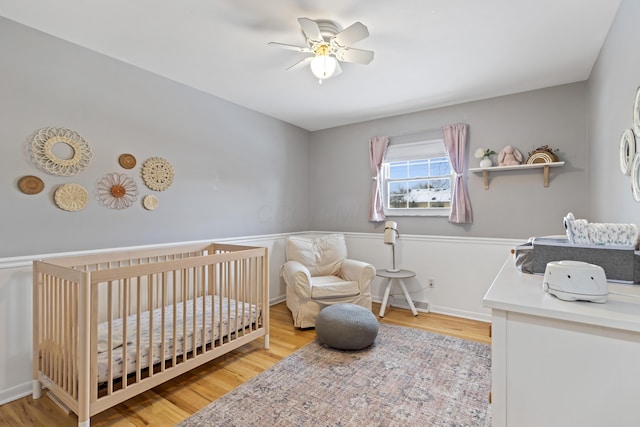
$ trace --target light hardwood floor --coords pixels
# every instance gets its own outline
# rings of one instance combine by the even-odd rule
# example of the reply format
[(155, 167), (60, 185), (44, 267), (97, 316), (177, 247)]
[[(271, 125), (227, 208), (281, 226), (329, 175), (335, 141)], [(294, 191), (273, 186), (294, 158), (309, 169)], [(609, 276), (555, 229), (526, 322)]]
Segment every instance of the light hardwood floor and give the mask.
[[(285, 304), (281, 303), (270, 308), (270, 350), (263, 349), (263, 340), (258, 340), (207, 364), (92, 417), (91, 422), (92, 427), (105, 426), (172, 426), (201, 409), (211, 402), (274, 364), (315, 339), (315, 329), (300, 330), (293, 327), (291, 315)], [(413, 316), (410, 311), (398, 308), (388, 308), (381, 322), (431, 331), (489, 344), (490, 340), (490, 324), (433, 313), (423, 313)], [(66, 427), (77, 426), (77, 417), (73, 414), (67, 415), (43, 394), (42, 398), (34, 400), (29, 396), (7, 404), (0, 406), (0, 426), (37, 426)], [(380, 305), (374, 302), (373, 311), (377, 315)]]

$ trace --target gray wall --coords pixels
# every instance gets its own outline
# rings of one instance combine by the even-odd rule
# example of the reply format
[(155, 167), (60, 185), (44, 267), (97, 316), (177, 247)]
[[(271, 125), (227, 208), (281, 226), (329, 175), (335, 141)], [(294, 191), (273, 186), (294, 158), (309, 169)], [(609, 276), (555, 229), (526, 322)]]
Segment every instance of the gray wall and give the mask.
[[(0, 205), (0, 257), (239, 236), (248, 236), (309, 229), (308, 191), (309, 132), (287, 124), (4, 19), (0, 17), (0, 147)], [(34, 131), (43, 127), (62, 127), (75, 130), (89, 142), (93, 150), (93, 161), (87, 170), (73, 177), (51, 176), (35, 168), (25, 148)], [(81, 184), (92, 193), (97, 180), (109, 172), (124, 172), (136, 178), (140, 200), (127, 210), (110, 210), (98, 204), (92, 194), (86, 210), (70, 213), (57, 208), (52, 198), (58, 185), (71, 182)], [(134, 153), (140, 164), (149, 157), (158, 156), (167, 159), (175, 169), (175, 182), (167, 191), (155, 193), (159, 199), (159, 209), (147, 212), (139, 203), (143, 195), (154, 193), (143, 185), (139, 166), (127, 172), (116, 162), (121, 153)], [(17, 189), (17, 180), (24, 175), (36, 175), (44, 180), (46, 186), (42, 194), (27, 196)]]
[[(632, 127), (632, 111), (636, 90), (640, 85), (640, 56), (638, 46), (638, 22), (640, 22), (640, 3), (636, 0), (623, 0), (589, 79), (589, 95), (590, 119), (589, 123), (590, 145), (590, 161), (589, 165), (590, 195), (589, 203), (591, 220), (601, 222), (640, 223), (640, 205), (632, 198), (630, 178), (620, 173), (618, 147), (622, 130)], [(640, 137), (636, 141), (640, 146)]]
[[(481, 174), (469, 174), (467, 184), (474, 214), (473, 225), (451, 225), (446, 218), (396, 217), (404, 234), (510, 238), (563, 233), (561, 218), (569, 211), (594, 221), (640, 222), (638, 206), (631, 197), (628, 178), (619, 173), (617, 148), (621, 131), (631, 125), (631, 109), (636, 88), (640, 83), (640, 59), (633, 45), (633, 27), (640, 17), (640, 3), (624, 0), (589, 81), (355, 124), (311, 133), (292, 126), (0, 18), (0, 105), (2, 154), (0, 161), (2, 211), (0, 225), (0, 257), (121, 246), (309, 230), (379, 232), (381, 225), (367, 221), (371, 180), (368, 162), (368, 139), (375, 135), (397, 135), (440, 128), (444, 124), (463, 122), (469, 123), (469, 167), (478, 166), (472, 152), (480, 146), (498, 150), (510, 143), (525, 153), (543, 143), (560, 148), (565, 167), (551, 170), (550, 187), (542, 187), (542, 171), (517, 171), (492, 174), (489, 191), (483, 189)], [(138, 204), (124, 211), (111, 211), (97, 204), (93, 197), (85, 211), (70, 214), (55, 207), (52, 194), (58, 185), (74, 181), (92, 190), (96, 180), (109, 172), (126, 172), (117, 165), (118, 154), (132, 152), (140, 162), (153, 155), (167, 158), (176, 170), (176, 181), (168, 191), (157, 193), (161, 206), (154, 212), (147, 212)], [(34, 167), (24, 149), (34, 130), (48, 126), (74, 128), (93, 145), (94, 159), (88, 170), (74, 178), (49, 176)], [(47, 183), (44, 193), (28, 197), (16, 189), (17, 180), (28, 173), (40, 176)], [(136, 176), (141, 196), (150, 193), (143, 185), (138, 168), (128, 173)]]
[(572, 210), (579, 218), (587, 214), (587, 86), (585, 82), (572, 84), (356, 124), (312, 133), (311, 138), (312, 176), (311, 180), (312, 208), (311, 228), (319, 230), (347, 230), (353, 232), (368, 232), (379, 231), (383, 225), (369, 222), (368, 216), (371, 175), (369, 169), (368, 141), (371, 136), (380, 135), (396, 136), (419, 131), (437, 129), (446, 124), (461, 122), (469, 123), (469, 167), (478, 167), (478, 160), (472, 155), (478, 147), (491, 148), (498, 152), (506, 145), (516, 146), (525, 156), (535, 147), (545, 144), (561, 149), (558, 156), (567, 163), (564, 167), (551, 169), (550, 186), (543, 188), (542, 170), (512, 171), (491, 174), (489, 190), (484, 190), (481, 174), (469, 173), (467, 184), (475, 221), (470, 225), (452, 225), (443, 217), (395, 217), (401, 233), (428, 235), (516, 238), (564, 233), (562, 217)]

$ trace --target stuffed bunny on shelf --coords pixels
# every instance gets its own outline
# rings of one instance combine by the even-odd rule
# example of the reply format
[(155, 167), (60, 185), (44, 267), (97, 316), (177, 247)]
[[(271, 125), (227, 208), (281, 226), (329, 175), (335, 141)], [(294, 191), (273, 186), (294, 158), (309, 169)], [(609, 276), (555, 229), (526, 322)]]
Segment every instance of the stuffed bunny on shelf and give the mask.
[(521, 164), (523, 160), (523, 156), (521, 152), (517, 149), (509, 145), (503, 148), (498, 155), (498, 166), (506, 166), (517, 165)]

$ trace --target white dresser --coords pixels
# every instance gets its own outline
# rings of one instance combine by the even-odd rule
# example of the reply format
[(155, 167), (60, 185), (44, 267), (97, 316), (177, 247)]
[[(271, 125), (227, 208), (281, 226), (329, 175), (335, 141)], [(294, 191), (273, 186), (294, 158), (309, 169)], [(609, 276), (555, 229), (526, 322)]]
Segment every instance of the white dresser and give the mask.
[[(610, 295), (607, 304), (562, 301), (542, 291), (542, 276), (521, 273), (516, 269), (513, 257), (508, 258), (484, 298), (484, 305), (492, 309), (492, 414), (494, 427), (569, 427), (640, 426), (640, 285), (609, 284)], [(638, 295), (638, 297), (614, 295), (610, 292)]]

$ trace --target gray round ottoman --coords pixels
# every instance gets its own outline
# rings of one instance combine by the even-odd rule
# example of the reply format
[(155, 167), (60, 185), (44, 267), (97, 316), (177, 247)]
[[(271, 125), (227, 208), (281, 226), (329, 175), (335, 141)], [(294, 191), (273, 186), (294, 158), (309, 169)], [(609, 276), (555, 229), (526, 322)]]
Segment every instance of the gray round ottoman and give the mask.
[(371, 346), (375, 340), (378, 332), (378, 321), (374, 314), (365, 308), (355, 304), (347, 303), (341, 303), (328, 306), (322, 309), (317, 317), (315, 326), (317, 337), (321, 343), (333, 348), (344, 350), (359, 350)]

